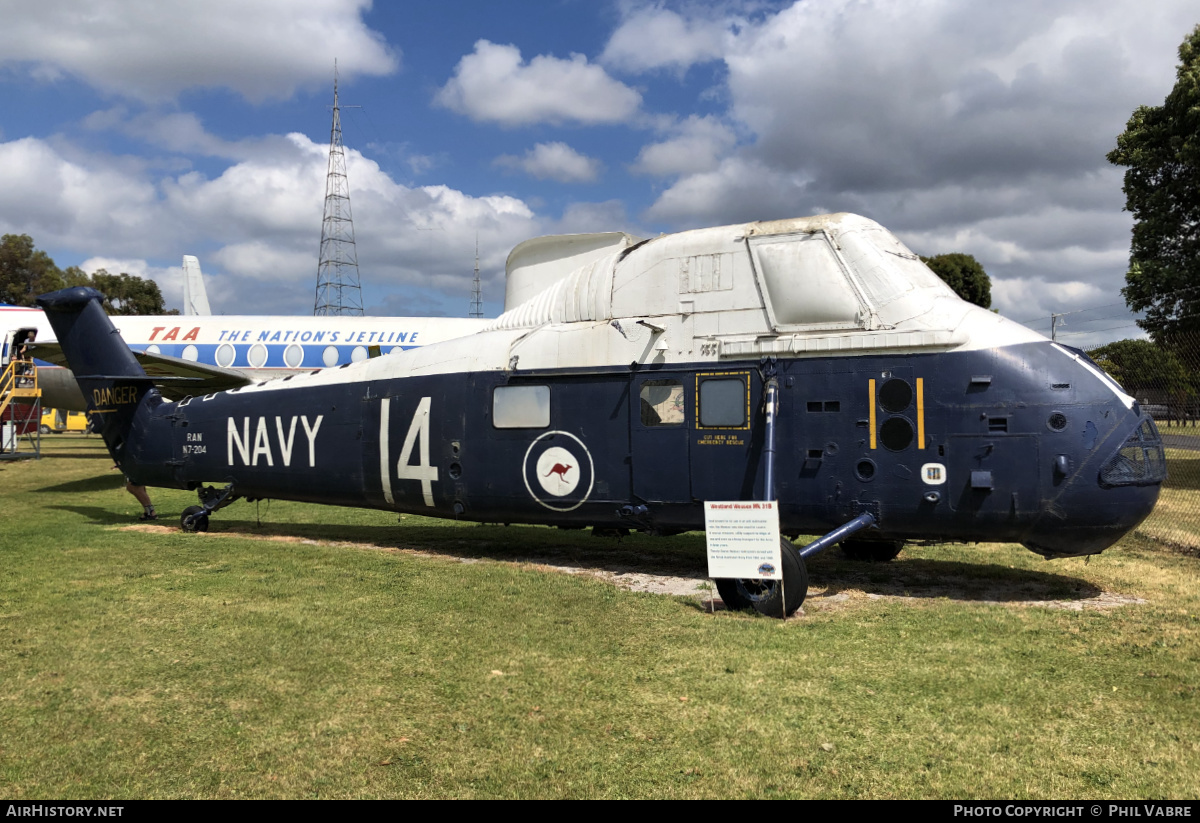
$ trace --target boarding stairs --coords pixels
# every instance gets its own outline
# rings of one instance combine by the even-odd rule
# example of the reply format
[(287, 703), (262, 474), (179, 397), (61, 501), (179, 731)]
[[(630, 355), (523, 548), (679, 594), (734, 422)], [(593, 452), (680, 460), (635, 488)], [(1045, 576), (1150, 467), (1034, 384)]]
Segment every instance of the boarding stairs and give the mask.
[[(41, 389), (38, 384), (37, 368), (32, 359), (25, 360), (13, 358), (0, 373), (0, 458), (11, 459), (15, 457), (40, 458)], [(20, 450), (23, 442), (27, 447), (25, 451)]]

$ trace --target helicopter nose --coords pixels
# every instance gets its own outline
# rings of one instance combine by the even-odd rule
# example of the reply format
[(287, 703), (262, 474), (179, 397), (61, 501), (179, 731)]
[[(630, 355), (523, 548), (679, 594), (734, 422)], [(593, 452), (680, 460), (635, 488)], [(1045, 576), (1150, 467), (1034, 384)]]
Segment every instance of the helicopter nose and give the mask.
[[(1059, 492), (1047, 505), (1044, 512), (1022, 542), (1029, 549), (1047, 557), (1066, 557), (1096, 554), (1111, 546), (1148, 516), (1153, 509), (1166, 476), (1166, 464), (1162, 441), (1152, 418), (1132, 410), (1121, 430), (1128, 432), (1114, 449), (1097, 449), (1095, 454), (1080, 461), (1079, 469), (1067, 477), (1069, 459), (1057, 458), (1054, 470), (1062, 481)], [(1133, 421), (1132, 431), (1127, 427), (1130, 417)]]

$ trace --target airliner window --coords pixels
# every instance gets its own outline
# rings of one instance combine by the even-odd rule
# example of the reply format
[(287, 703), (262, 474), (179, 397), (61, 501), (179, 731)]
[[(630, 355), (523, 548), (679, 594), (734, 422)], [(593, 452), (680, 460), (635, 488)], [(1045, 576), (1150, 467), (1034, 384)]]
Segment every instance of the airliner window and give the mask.
[(643, 383), (640, 392), (640, 413), (641, 423), (645, 426), (663, 426), (678, 425), (685, 422), (684, 399), (683, 385), (677, 380), (648, 380)]
[(748, 419), (748, 397), (745, 380), (737, 377), (701, 380), (698, 391), (699, 425), (703, 427), (745, 427)]
[(548, 386), (506, 386), (495, 388), (493, 395), (493, 424), (495, 428), (546, 428), (550, 421), (550, 390)]
[(236, 356), (236, 352), (233, 346), (225, 342), (219, 346), (216, 352), (216, 361), (217, 365), (226, 368), (232, 366)]

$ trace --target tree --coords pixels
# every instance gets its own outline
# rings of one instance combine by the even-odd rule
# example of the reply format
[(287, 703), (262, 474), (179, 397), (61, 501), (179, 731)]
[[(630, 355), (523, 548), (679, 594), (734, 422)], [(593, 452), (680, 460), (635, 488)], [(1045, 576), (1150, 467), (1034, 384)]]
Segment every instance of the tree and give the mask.
[(1128, 167), (1124, 177), (1125, 208), (1134, 216), (1129, 268), (1123, 293), (1130, 310), (1146, 312), (1138, 324), (1157, 341), (1169, 345), (1187, 333), (1200, 331), (1200, 25), (1185, 38), (1179, 49), (1180, 62), (1175, 85), (1162, 106), (1142, 106), (1135, 110), (1107, 159), (1115, 165)]
[(949, 253), (928, 257), (921, 257), (922, 261), (963, 299), (984, 308), (991, 308), (990, 279), (980, 263), (971, 254), (957, 253)]
[(1175, 354), (1147, 340), (1137, 339), (1125, 339), (1101, 346), (1088, 352), (1089, 356), (1124, 387), (1127, 391), (1136, 396), (1148, 389), (1164, 392), (1173, 396), (1190, 393), (1193, 389), (1184, 365)]
[(101, 292), (104, 296), (104, 309), (110, 315), (149, 315), (178, 314), (178, 310), (165, 311), (162, 294), (157, 284), (151, 280), (147, 280), (125, 273), (111, 274), (104, 269), (99, 269), (91, 275), (89, 285)]
[(72, 286), (91, 286), (105, 295), (104, 308), (109, 315), (149, 315), (178, 314), (178, 310), (166, 311), (161, 291), (156, 283), (125, 273), (111, 274), (102, 268), (89, 276), (76, 266), (61, 271), (47, 253), (35, 248), (33, 239), (28, 235), (4, 235), (0, 240), (0, 301), (16, 305), (34, 306), (36, 297), (41, 294)]
[(40, 294), (62, 288), (65, 284), (62, 274), (49, 256), (45, 252), (35, 248), (33, 239), (28, 235), (16, 235), (8, 234), (0, 238), (0, 302), (33, 307), (35, 298)]

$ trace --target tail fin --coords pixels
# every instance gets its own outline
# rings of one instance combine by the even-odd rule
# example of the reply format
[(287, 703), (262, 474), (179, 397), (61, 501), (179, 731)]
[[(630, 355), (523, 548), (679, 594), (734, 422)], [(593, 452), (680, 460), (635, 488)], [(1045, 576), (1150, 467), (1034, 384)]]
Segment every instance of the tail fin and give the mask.
[(211, 312), (199, 262), (197, 257), (186, 254), (183, 258), (184, 282), (184, 314), (209, 316)]
[(102, 308), (102, 295), (93, 288), (75, 287), (43, 295), (37, 298), (37, 304), (44, 310), (87, 403), (87, 409), (94, 425), (98, 428), (115, 462), (124, 468), (130, 443), (130, 434), (137, 424), (140, 410), (153, 408), (162, 402), (160, 395)]

